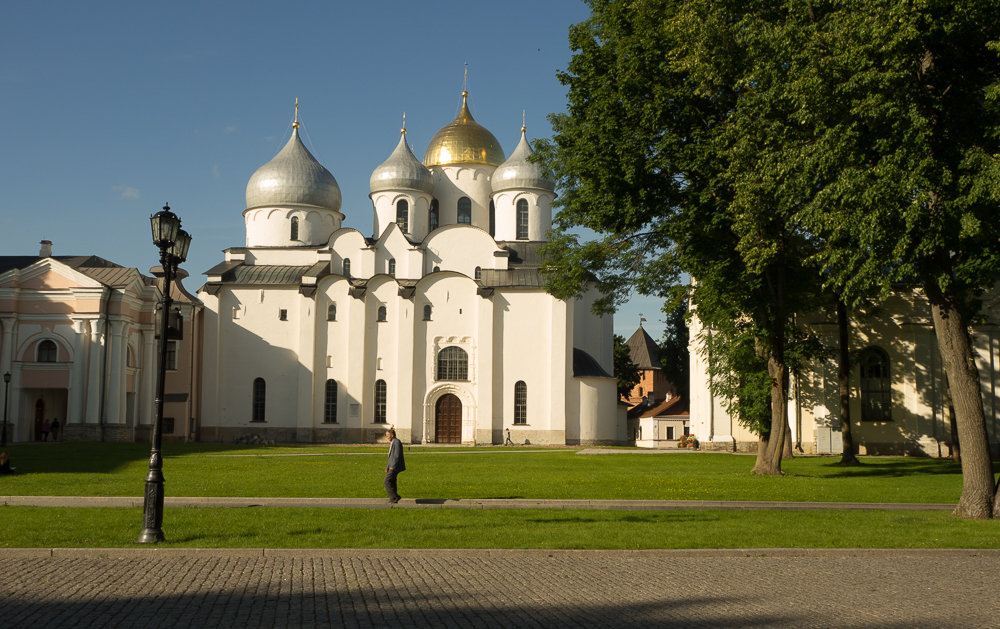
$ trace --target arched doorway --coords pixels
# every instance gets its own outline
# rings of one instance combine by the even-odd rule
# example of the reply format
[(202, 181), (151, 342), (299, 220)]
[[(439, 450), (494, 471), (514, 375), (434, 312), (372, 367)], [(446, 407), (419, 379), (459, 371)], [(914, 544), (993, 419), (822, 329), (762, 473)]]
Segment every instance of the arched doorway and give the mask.
[(459, 398), (452, 394), (445, 394), (435, 403), (435, 442), (440, 443), (461, 443), (462, 435), (462, 404)]

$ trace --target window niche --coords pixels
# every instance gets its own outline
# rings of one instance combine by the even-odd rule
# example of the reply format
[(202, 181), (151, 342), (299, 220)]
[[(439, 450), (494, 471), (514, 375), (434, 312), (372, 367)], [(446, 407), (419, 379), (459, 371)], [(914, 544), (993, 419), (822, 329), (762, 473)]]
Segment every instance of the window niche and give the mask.
[(467, 197), (460, 197), (457, 203), (457, 224), (471, 224), (472, 211), (471, 200)]
[(37, 362), (44, 363), (52, 363), (57, 362), (58, 356), (58, 351), (56, 343), (51, 340), (47, 339), (40, 342), (37, 347)]
[(527, 200), (523, 199), (519, 199), (516, 204), (516, 240), (528, 240), (529, 234), (529, 209)]
[(861, 416), (861, 421), (876, 422), (891, 421), (891, 386), (889, 358), (885, 351), (877, 347), (869, 347), (861, 352), (859, 361)]

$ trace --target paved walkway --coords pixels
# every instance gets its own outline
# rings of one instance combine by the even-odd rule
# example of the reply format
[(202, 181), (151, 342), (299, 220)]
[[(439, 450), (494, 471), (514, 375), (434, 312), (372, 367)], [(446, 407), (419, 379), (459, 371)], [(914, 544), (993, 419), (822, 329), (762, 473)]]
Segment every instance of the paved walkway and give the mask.
[(0, 617), (4, 628), (75, 627), (79, 628), (272, 627), (605, 627), (811, 627), (824, 628), (997, 627), (1000, 616), (1000, 551), (800, 551), (796, 550), (652, 551), (395, 550), (217, 550), (143, 549), (38, 549), (0, 550)]
[[(929, 503), (808, 502), (687, 500), (564, 500), (542, 499), (404, 499), (392, 506), (383, 498), (300, 498), (248, 497), (176, 497), (166, 496), (165, 507), (290, 507), (375, 509), (402, 508), (512, 509), (585, 509), (640, 510), (715, 509), (745, 510), (754, 509), (801, 510), (834, 509), (855, 510), (938, 511), (955, 509), (955, 504)], [(143, 497), (41, 496), (0, 496), (0, 505), (15, 506), (87, 507), (143, 507)]]

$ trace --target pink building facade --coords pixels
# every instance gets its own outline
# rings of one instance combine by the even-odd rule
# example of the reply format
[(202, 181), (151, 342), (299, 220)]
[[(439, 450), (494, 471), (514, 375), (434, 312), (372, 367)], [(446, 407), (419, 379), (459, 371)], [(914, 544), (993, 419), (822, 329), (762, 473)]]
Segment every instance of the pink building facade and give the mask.
[[(0, 256), (0, 374), (11, 374), (3, 390), (8, 443), (53, 440), (128, 441), (148, 439), (152, 422), (157, 350), (156, 311), (160, 296), (157, 280), (95, 256), (52, 256), (51, 244), (44, 240), (39, 256)], [(180, 287), (171, 293), (175, 300), (168, 339), (164, 439), (191, 439), (197, 430), (197, 361), (195, 357), (199, 341), (200, 303)], [(58, 432), (50, 431), (58, 421)]]

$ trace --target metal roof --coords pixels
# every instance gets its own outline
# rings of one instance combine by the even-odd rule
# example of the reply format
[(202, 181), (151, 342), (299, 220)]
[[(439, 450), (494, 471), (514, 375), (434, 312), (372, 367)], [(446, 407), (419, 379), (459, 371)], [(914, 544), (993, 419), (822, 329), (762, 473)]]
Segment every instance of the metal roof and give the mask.
[(659, 360), (659, 349), (657, 344), (646, 332), (641, 325), (631, 337), (630, 337), (626, 343), (629, 348), (631, 362), (641, 369), (660, 369), (661, 367)]

